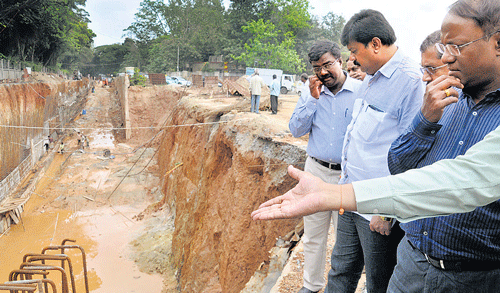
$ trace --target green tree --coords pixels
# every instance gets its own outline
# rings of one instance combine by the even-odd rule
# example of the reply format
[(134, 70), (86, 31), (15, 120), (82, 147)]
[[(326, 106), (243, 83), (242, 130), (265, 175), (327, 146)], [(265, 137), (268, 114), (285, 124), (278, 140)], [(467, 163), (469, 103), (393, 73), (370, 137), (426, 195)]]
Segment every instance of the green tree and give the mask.
[(177, 62), (179, 62), (180, 70), (184, 69), (185, 63), (189, 60), (197, 60), (201, 59), (196, 50), (190, 44), (179, 42), (179, 40), (171, 38), (167, 36), (163, 36), (154, 41), (149, 50), (150, 58), (147, 68), (148, 72), (161, 73), (169, 71), (175, 71), (177, 68)]
[(124, 61), (124, 56), (128, 53), (127, 49), (128, 48), (121, 44), (114, 44), (112, 45), (107, 45), (96, 47), (94, 51), (94, 56), (92, 60), (91, 66), (89, 66), (88, 72), (93, 76), (100, 74), (110, 75), (111, 74), (116, 75), (120, 72), (122, 72), (122, 65)]
[(323, 17), (322, 22), (322, 28), (324, 35), (325, 38), (329, 40), (338, 43), (340, 46), (341, 42), (341, 40), (340, 42), (342, 30), (346, 22), (345, 18), (343, 16), (334, 14), (333, 12), (329, 12), (326, 16)]
[(320, 40), (327, 40), (337, 42), (343, 50), (347, 50), (342, 47), (339, 40), (336, 36), (340, 36), (345, 22), (342, 16), (339, 16), (329, 12), (327, 15), (321, 18), (317, 16), (312, 16), (308, 23), (310, 23), (308, 27), (298, 32), (296, 45), (295, 48), (301, 58), (307, 66), (306, 69), (311, 70), (312, 68), (308, 60), (308, 51), (314, 43)]
[(252, 67), (259, 67), (281, 69), (287, 72), (294, 73), (298, 73), (303, 71), (305, 67), (303, 62), (300, 57), (294, 49), (295, 39), (291, 32), (286, 33), (281, 37), (285, 40), (279, 41), (280, 31), (275, 28), (274, 24), (269, 21), (264, 22), (261, 18), (260, 20), (250, 22), (247, 26), (243, 26), (243, 31), (251, 33), (252, 37), (245, 45), (245, 52), (238, 56), (232, 56), (236, 60), (242, 62), (247, 66)]
[(47, 65), (55, 65), (59, 58), (63, 55), (65, 51), (73, 49), (78, 50), (84, 47), (89, 47), (92, 39), (95, 35), (85, 26), (88, 22), (87, 13), (80, 6), (85, 5), (86, 0), (46, 0), (28, 1), (2, 0), (0, 4), (0, 21), (1, 25), (0, 42), (0, 53), (4, 55), (30, 61), (41, 62)]
[(229, 29), (227, 36), (228, 41), (223, 49), (223, 54), (228, 55), (232, 54), (235, 55), (241, 55), (244, 50), (244, 45), (252, 36), (251, 34), (243, 31), (242, 27), (253, 21), (257, 21), (259, 18), (262, 0), (232, 0), (226, 14), (226, 18)]
[(225, 22), (225, 10), (220, 0), (170, 0), (166, 2), (159, 0), (146, 0), (141, 3), (141, 9), (135, 16), (135, 22), (130, 26), (126, 30), (130, 36), (137, 38), (140, 42), (148, 44), (150, 60), (148, 69), (156, 71), (172, 68), (173, 60), (177, 66), (177, 53), (179, 49), (179, 58), (180, 70), (187, 63), (208, 60), (209, 55), (221, 54), (222, 48), (226, 42), (228, 28)]
[(147, 63), (148, 59), (148, 48), (147, 44), (139, 41), (134, 40), (130, 38), (126, 38), (123, 44), (127, 51), (126, 55), (124, 57), (124, 61), (121, 67), (134, 67), (142, 69)]
[(297, 36), (299, 32), (309, 27), (309, 21), (311, 17), (309, 10), (309, 2), (301, 0), (266, 0), (266, 4), (260, 14), (261, 18), (272, 21), (271, 22), (275, 25), (277, 29), (283, 32), (291, 32), (293, 36)]

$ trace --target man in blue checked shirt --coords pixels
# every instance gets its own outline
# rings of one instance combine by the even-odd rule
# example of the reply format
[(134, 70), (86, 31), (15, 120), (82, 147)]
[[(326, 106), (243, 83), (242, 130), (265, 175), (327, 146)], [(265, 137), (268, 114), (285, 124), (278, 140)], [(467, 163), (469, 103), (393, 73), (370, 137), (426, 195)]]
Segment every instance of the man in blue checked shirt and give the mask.
[[(406, 132), (392, 144), (388, 157), (391, 174), (401, 173), (409, 169), (422, 167), (443, 159), (451, 159), (463, 154), (471, 147), (500, 125), (500, 2), (488, 0), (460, 0), (452, 5), (441, 26), (441, 42), (436, 45), (437, 50), (444, 55), (441, 60), (448, 65), (450, 71), (449, 76), (442, 76), (429, 83), (422, 108)], [(401, 225), (406, 234), (398, 249), (398, 263), (390, 282), (388, 292), (500, 292), (500, 202), (496, 201), (486, 206), (477, 208), (472, 212), (413, 221)], [(450, 179), (442, 177), (443, 182)]]
[[(356, 14), (346, 23), (341, 36), (342, 44), (346, 46), (351, 53), (350, 59), (359, 62), (361, 69), (368, 74), (363, 81), (353, 108), (353, 117), (345, 136), (342, 155), (342, 176), (338, 184), (347, 183), (390, 175), (387, 163), (387, 153), (391, 144), (407, 127), (420, 108), (425, 89), (419, 66), (408, 58), (395, 44), (396, 38), (394, 31), (383, 15), (376, 10), (363, 10)], [(368, 292), (386, 292), (389, 280), (396, 262), (396, 248), (403, 234), (398, 225), (388, 218), (361, 214), (354, 212), (346, 212), (338, 218), (337, 241), (333, 249), (326, 293), (341, 292), (355, 292), (364, 265), (366, 272), (366, 287)]]
[[(290, 131), (294, 137), (298, 137), (309, 134), (309, 139), (307, 149), (308, 156), (305, 165), (305, 170), (319, 177), (325, 182), (336, 184), (339, 178), (342, 143), (346, 129), (352, 117), (352, 108), (356, 93), (362, 82), (349, 77), (342, 69), (342, 61), (340, 48), (336, 43), (321, 41), (314, 44), (308, 54), (315, 75), (309, 79), (309, 89), (303, 91), (289, 122)], [(305, 261), (304, 268), (304, 287), (298, 292), (303, 293), (318, 292), (325, 286), (324, 271), (326, 255), (326, 247), (331, 218), (333, 218), (334, 228), (338, 212), (326, 211), (304, 217), (304, 232), (303, 241)]]

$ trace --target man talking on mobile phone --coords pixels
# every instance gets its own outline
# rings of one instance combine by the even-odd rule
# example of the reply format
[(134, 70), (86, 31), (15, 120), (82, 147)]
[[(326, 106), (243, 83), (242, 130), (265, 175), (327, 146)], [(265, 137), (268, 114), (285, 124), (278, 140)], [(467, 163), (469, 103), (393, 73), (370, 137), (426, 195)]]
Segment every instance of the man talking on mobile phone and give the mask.
[[(356, 93), (362, 82), (348, 76), (342, 69), (342, 61), (340, 48), (337, 44), (326, 41), (319, 41), (313, 45), (308, 54), (309, 60), (313, 67), (314, 75), (309, 78), (309, 92), (301, 96), (291, 117), (289, 127), (293, 136), (298, 137), (309, 134), (305, 170), (319, 177), (326, 182), (336, 184), (339, 180), (342, 145), (347, 125), (351, 122), (353, 104), (356, 97)], [(319, 292), (325, 286), (324, 273), (328, 232), (330, 225), (330, 219), (333, 218), (334, 230), (339, 212), (326, 211), (304, 217), (304, 233), (303, 240), (305, 260), (304, 271), (304, 284), (299, 293)]]

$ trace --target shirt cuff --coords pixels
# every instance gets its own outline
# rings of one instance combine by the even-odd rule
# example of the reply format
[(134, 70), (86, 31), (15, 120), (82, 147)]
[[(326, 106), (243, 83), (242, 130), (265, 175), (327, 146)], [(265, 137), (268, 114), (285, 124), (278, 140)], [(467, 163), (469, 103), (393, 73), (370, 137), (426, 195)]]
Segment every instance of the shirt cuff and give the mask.
[(352, 185), (354, 190), (357, 206), (357, 211), (360, 213), (374, 214), (390, 216), (395, 216), (396, 214), (394, 208), (394, 202), (392, 198), (391, 185), (386, 177), (353, 182)]
[(415, 117), (412, 123), (413, 132), (415, 132), (418, 136), (423, 138), (430, 137), (435, 137), (442, 126), (441, 124), (431, 122), (426, 119), (421, 111), (419, 111), (417, 115)]

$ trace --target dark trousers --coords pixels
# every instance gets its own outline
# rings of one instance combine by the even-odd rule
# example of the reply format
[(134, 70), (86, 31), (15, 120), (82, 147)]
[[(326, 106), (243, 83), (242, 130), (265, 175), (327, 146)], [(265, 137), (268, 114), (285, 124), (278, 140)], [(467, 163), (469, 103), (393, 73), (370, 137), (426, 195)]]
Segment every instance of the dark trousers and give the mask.
[(392, 291), (387, 291), (387, 287), (396, 262), (396, 248), (402, 236), (402, 230), (397, 231), (398, 227), (394, 226), (389, 236), (382, 235), (377, 232), (371, 231), (369, 226), (370, 222), (360, 215), (352, 212), (346, 212), (342, 215), (339, 215), (338, 221), (337, 238), (331, 257), (331, 269), (328, 274), (328, 283), (324, 293), (340, 293), (355, 292), (364, 266), (366, 270), (366, 280), (367, 292), (372, 293), (383, 293)]
[(276, 114), (278, 109), (278, 96), (272, 95), (270, 97), (271, 105), (271, 109), (273, 114)]

